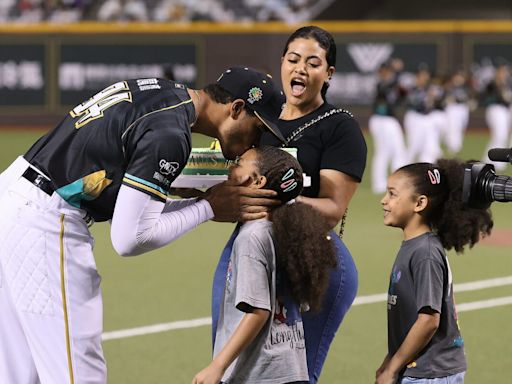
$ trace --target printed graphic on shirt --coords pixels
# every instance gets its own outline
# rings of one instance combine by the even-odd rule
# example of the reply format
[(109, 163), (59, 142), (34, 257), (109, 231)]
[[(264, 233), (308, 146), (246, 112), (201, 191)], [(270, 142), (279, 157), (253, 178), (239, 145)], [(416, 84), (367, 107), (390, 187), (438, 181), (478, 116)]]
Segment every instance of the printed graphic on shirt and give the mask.
[(272, 345), (283, 343), (289, 343), (291, 349), (301, 349), (305, 348), (304, 334), (302, 320), (299, 310), (299, 306), (294, 301), (289, 293), (289, 288), (286, 280), (282, 274), (277, 273), (276, 278), (276, 294), (275, 311), (270, 334), (270, 341)]
[(231, 291), (232, 282), (233, 278), (233, 272), (232, 263), (231, 259), (230, 259), (227, 270), (226, 277), (226, 291), (229, 292)]
[(288, 343), (291, 350), (292, 349), (304, 349), (305, 347), (304, 331), (303, 328), (302, 321), (298, 321), (292, 325), (288, 325), (285, 323), (281, 323), (274, 321), (271, 328), (270, 337), (270, 344), (273, 345)]
[(109, 186), (112, 182), (112, 180), (106, 177), (106, 170), (100, 170), (85, 176), (74, 182), (57, 189), (56, 192), (66, 201), (74, 207), (81, 208), (82, 204), (82, 201), (91, 201), (99, 197), (103, 190)]
[(137, 81), (137, 85), (140, 91), (144, 91), (156, 89), (161, 89), (161, 87), (158, 83), (158, 79), (154, 78), (150, 78), (146, 79), (138, 79)]
[(397, 301), (398, 295), (395, 294), (395, 285), (397, 284), (401, 277), (401, 271), (396, 269), (396, 267), (394, 267), (390, 277), (390, 283), (388, 293), (388, 309), (391, 309), (391, 306), (396, 305)]
[(91, 121), (96, 119), (103, 118), (105, 110), (123, 101), (132, 102), (132, 94), (129, 90), (127, 82), (123, 81), (114, 84), (102, 90), (85, 102), (80, 104), (70, 111), (70, 115), (74, 118), (80, 117), (75, 123), (75, 127), (77, 130)]

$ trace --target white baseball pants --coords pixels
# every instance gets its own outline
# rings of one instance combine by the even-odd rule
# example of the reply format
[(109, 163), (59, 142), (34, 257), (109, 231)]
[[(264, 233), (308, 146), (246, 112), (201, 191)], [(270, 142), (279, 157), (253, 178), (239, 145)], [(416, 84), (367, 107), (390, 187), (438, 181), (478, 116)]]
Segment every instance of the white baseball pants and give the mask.
[(490, 131), (490, 139), (483, 156), (483, 161), (494, 164), (496, 170), (504, 171), (508, 163), (502, 162), (491, 162), (487, 154), (489, 149), (494, 148), (506, 148), (510, 145), (509, 141), (511, 120), (511, 112), (507, 106), (495, 104), (486, 108), (485, 114), (486, 122)]
[(102, 323), (102, 298), (100, 288), (100, 280), (92, 253), (93, 241), (83, 217), (85, 212), (68, 205), (56, 192), (50, 196), (21, 176), (29, 164), (20, 156), (0, 177), (0, 383), (27, 384), (106, 383), (106, 368), (101, 345)]
[(453, 154), (459, 153), (462, 148), (464, 136), (469, 120), (469, 108), (467, 104), (461, 103), (453, 103), (446, 106), (447, 125), (443, 136), (447, 149)]
[(389, 174), (407, 163), (407, 152), (405, 144), (403, 132), (398, 121), (395, 117), (390, 116), (372, 115), (369, 120), (369, 129), (373, 138), (374, 148), (374, 152), (372, 162), (372, 173), (371, 177), (372, 191), (375, 193), (385, 193), (387, 184), (387, 178)]
[(432, 163), (436, 161), (442, 153), (439, 141), (440, 133), (435, 124), (435, 119), (429, 114), (422, 114), (411, 110), (407, 110), (404, 116), (404, 126), (408, 149), (408, 160), (411, 162), (419, 161)]

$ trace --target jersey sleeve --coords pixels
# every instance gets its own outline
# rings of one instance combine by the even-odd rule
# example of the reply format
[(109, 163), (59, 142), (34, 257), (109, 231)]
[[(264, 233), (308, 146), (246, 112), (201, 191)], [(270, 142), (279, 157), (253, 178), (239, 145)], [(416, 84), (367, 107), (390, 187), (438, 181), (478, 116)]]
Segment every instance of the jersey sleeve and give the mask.
[(127, 168), (123, 178), (123, 184), (141, 191), (165, 202), (171, 184), (181, 172), (185, 166), (190, 153), (190, 140), (180, 127), (172, 127), (172, 121), (166, 122), (160, 120), (148, 119), (141, 125), (136, 128), (139, 132), (133, 135), (129, 148)]
[(360, 182), (362, 179), (366, 164), (367, 148), (365, 140), (358, 123), (355, 119), (347, 115), (347, 117), (340, 120), (337, 125), (333, 126), (330, 130), (326, 131), (323, 139), (325, 144), (325, 149), (322, 155), (320, 169), (332, 169), (342, 172), (351, 176)]
[[(419, 312), (420, 308), (429, 307), (439, 313), (441, 312), (443, 298), (445, 269), (443, 263), (435, 257), (429, 257), (411, 265), (412, 271), (414, 278), (414, 286), (416, 302), (416, 308)], [(433, 252), (437, 252), (435, 249)]]
[(271, 311), (271, 291), (270, 293), (271, 274), (266, 254), (270, 248), (265, 246), (266, 241), (265, 236), (258, 236), (259, 232), (252, 234), (245, 239), (241, 239), (241, 246), (235, 248), (237, 260), (236, 277), (236, 291), (235, 304), (237, 308), (243, 311), (247, 311), (247, 306)]

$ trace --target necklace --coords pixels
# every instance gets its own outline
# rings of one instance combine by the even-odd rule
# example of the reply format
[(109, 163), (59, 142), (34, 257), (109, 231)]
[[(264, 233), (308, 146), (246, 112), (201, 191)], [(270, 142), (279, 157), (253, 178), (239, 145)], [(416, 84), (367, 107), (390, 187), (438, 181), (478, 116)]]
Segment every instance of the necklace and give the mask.
[(322, 120), (335, 114), (340, 113), (345, 113), (353, 117), (352, 113), (346, 110), (341, 108), (337, 109), (334, 108), (314, 118), (308, 122), (299, 127), (294, 131), (286, 139), (286, 143), (282, 146), (288, 146), (290, 142), (298, 140), (302, 135), (304, 130)]
[(191, 125), (191, 127), (194, 126), (198, 119), (199, 115), (198, 109), (199, 109), (201, 101), (201, 97), (199, 93), (196, 89), (193, 89), (193, 91), (195, 94), (197, 98), (197, 108), (195, 108), (196, 112), (196, 116), (195, 120)]

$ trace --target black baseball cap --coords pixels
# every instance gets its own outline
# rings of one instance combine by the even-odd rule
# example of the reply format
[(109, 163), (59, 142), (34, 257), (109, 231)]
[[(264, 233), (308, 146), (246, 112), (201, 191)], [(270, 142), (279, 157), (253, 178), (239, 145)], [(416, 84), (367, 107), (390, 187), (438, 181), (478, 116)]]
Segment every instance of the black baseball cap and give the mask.
[(236, 99), (241, 99), (245, 101), (247, 107), (252, 110), (255, 114), (264, 124), (272, 134), (284, 144), (286, 140), (280, 131), (277, 124), (285, 99), (283, 92), (275, 86), (271, 76), (247, 67), (231, 67), (224, 72), (217, 80), (217, 84), (230, 94)]

